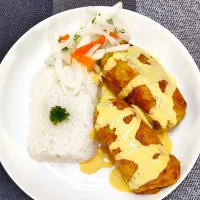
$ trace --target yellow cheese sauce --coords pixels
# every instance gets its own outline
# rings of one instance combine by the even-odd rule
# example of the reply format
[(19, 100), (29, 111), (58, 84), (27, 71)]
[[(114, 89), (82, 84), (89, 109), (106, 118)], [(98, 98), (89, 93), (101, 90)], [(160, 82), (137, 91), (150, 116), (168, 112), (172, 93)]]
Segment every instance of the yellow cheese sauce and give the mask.
[[(165, 149), (169, 152), (172, 153), (173, 145), (168, 133), (166, 130), (162, 130), (158, 131), (155, 131)], [(150, 121), (143, 111), (137, 106), (133, 105), (132, 106), (133, 108), (135, 113), (136, 113), (137, 118), (139, 118), (143, 120), (151, 129), (152, 127), (152, 125), (148, 122)]]
[(134, 105), (132, 105), (134, 111), (137, 117), (141, 119), (152, 129), (153, 128), (149, 121), (150, 121), (152, 120), (148, 119), (148, 116), (144, 114), (146, 113), (143, 112), (143, 110), (141, 110), (138, 106)]
[(173, 145), (168, 133), (165, 131), (165, 132), (161, 134), (157, 134), (160, 140), (164, 147), (168, 152), (172, 153), (173, 147)]
[[(128, 96), (129, 93), (136, 87), (144, 84), (148, 87), (156, 101), (156, 105), (152, 108), (148, 114), (148, 116), (154, 120), (158, 121), (164, 130), (167, 126), (172, 127), (177, 123), (176, 117), (176, 113), (173, 109), (174, 104), (173, 101), (172, 96), (176, 88), (176, 83), (174, 79), (166, 73), (163, 67), (159, 63), (143, 50), (140, 48), (135, 46), (131, 46), (126, 52), (120, 52), (114, 53), (112, 57), (108, 61), (103, 70), (111, 70), (116, 64), (116, 60), (121, 60), (129, 62), (129, 65), (140, 73), (134, 79), (130, 81), (126, 87), (122, 89), (118, 95), (118, 97), (122, 99)], [(164, 94), (161, 90), (159, 86), (159, 81), (164, 80), (168, 82)], [(149, 65), (141, 63), (138, 58), (141, 54), (145, 55), (148, 59)]]
[(98, 76), (95, 72), (92, 76), (92, 80), (98, 83), (99, 81), (99, 74)]
[(87, 174), (92, 174), (98, 171), (99, 169), (104, 168), (111, 168), (114, 164), (114, 162), (104, 146), (97, 148), (97, 152), (95, 156), (91, 159), (85, 162), (79, 163), (80, 171)]
[(110, 99), (116, 99), (116, 96), (110, 91), (106, 85), (103, 85), (102, 88), (102, 96), (100, 100), (100, 102), (106, 102)]
[[(134, 114), (134, 110), (130, 107), (126, 108), (122, 110), (118, 110), (117, 107), (113, 106), (112, 102), (105, 99), (110, 99), (110, 93), (104, 91), (104, 96), (101, 102), (97, 106), (97, 110), (99, 113), (96, 123), (95, 128), (98, 130), (108, 125), (109, 125), (110, 129), (115, 129), (115, 133), (117, 137), (116, 141), (112, 143), (109, 147), (110, 150), (120, 148), (121, 152), (116, 155), (116, 159), (119, 160), (124, 159), (132, 161), (138, 165), (138, 169), (134, 174), (131, 180), (128, 184), (129, 184), (130, 189), (136, 189), (148, 182), (152, 180), (157, 178), (161, 172), (165, 169), (168, 163), (169, 159), (169, 153), (165, 150), (163, 146), (159, 144), (157, 145), (153, 144), (146, 146), (142, 145), (135, 137), (136, 134), (142, 120), (134, 116), (132, 120), (128, 125), (123, 121), (124, 117)], [(153, 159), (154, 154), (159, 154), (158, 159)]]
[(90, 132), (89, 137), (90, 135), (90, 139), (94, 140), (96, 137), (96, 129), (94, 127)]
[(124, 179), (118, 168), (114, 168), (110, 173), (109, 177), (109, 181), (112, 187), (113, 187), (119, 191), (124, 192), (130, 192), (130, 189), (128, 185)]

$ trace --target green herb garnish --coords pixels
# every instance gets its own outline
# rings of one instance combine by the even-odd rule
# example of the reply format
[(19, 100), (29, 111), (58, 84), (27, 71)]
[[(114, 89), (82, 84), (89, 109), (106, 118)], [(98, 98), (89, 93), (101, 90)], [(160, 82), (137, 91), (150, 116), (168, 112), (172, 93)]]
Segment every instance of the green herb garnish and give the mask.
[(62, 39), (61, 35), (58, 40), (59, 44), (60, 43)]
[(76, 33), (73, 38), (74, 41), (76, 41), (82, 36)]
[(113, 33), (117, 34), (118, 32), (116, 28), (115, 29), (113, 32)]
[(109, 19), (108, 19), (105, 21), (109, 24), (113, 25), (113, 19), (111, 18)]
[(54, 106), (56, 107), (52, 107), (50, 111), (50, 115), (49, 118), (50, 116), (50, 121), (55, 125), (56, 125), (61, 122), (65, 120), (68, 120), (68, 118), (70, 115), (70, 114), (66, 112), (66, 109), (61, 107), (62, 106)]
[(99, 13), (98, 16), (101, 16), (101, 13)]
[(67, 51), (69, 48), (67, 46), (63, 48), (62, 51)]
[(92, 19), (92, 23), (93, 25), (96, 19), (96, 17)]
[(123, 29), (120, 30), (121, 33), (125, 33), (125, 30)]

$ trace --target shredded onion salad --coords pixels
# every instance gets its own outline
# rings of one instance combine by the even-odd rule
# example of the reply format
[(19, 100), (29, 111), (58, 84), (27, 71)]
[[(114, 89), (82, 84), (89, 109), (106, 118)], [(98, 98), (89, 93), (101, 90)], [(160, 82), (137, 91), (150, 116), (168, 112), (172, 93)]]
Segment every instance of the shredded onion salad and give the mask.
[[(62, 35), (55, 39), (52, 32), (47, 33), (48, 38), (52, 53), (45, 62), (46, 66), (50, 66), (54, 67), (57, 76), (59, 80), (61, 85), (66, 92), (78, 93), (81, 89), (82, 84), (86, 85), (88, 81), (91, 82), (95, 81), (100, 80), (100, 69), (96, 61), (102, 58), (106, 53), (111, 52), (124, 51), (128, 49), (130, 45), (126, 43), (130, 40), (130, 33), (123, 27), (124, 23), (121, 23), (115, 19), (115, 14), (116, 16), (118, 10), (122, 8), (122, 3), (118, 2), (114, 7), (113, 11), (108, 13), (101, 12), (95, 11), (98, 9), (94, 7), (88, 7), (88, 12), (91, 13), (91, 19), (83, 26), (78, 30), (71, 32)], [(88, 92), (92, 94), (92, 88), (88, 87)]]

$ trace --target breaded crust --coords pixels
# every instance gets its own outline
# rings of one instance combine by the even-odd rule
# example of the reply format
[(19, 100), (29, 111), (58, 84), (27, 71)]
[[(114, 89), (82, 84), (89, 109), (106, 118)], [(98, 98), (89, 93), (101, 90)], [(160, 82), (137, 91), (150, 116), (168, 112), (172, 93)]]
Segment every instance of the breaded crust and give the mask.
[[(112, 55), (112, 53), (108, 53), (110, 54), (107, 54), (101, 59), (100, 64), (101, 67), (104, 75), (103, 79), (106, 84), (112, 92), (116, 95), (124, 88), (127, 86), (130, 81), (136, 77), (139, 73), (130, 66), (129, 66), (127, 61), (117, 60), (116, 59), (117, 65), (114, 67), (109, 71), (104, 71), (104, 67), (108, 60)], [(146, 85), (142, 85), (134, 88), (128, 95), (124, 100), (125, 101), (131, 105), (132, 104), (136, 105), (142, 109), (147, 115), (151, 109), (156, 105), (156, 101), (148, 87)], [(172, 97), (173, 98), (174, 106), (173, 108), (176, 113), (177, 123), (181, 121), (184, 117), (186, 113), (186, 110), (187, 104), (185, 100), (177, 87)], [(167, 85), (168, 84), (166, 80), (162, 80), (160, 81), (159, 82), (159, 86), (162, 92), (165, 92), (165, 89)], [(139, 61), (145, 64), (149, 64), (148, 59), (145, 55), (141, 54), (138, 58)], [(153, 128), (157, 130), (161, 129), (159, 122), (152, 119), (153, 120), (149, 123), (152, 123)]]
[[(167, 166), (160, 174), (157, 178), (149, 182), (135, 190), (132, 191), (139, 194), (151, 194), (159, 192), (160, 188), (165, 187), (166, 187), (175, 183), (176, 183), (180, 176), (180, 163), (176, 158), (175, 156), (171, 155), (170, 154), (170, 159)], [(151, 144), (161, 144), (161, 143), (156, 133), (151, 129), (142, 121), (138, 130), (136, 134), (136, 139), (142, 143), (143, 145), (147, 146)], [(138, 165), (132, 161), (121, 159), (123, 160), (115, 160), (118, 165), (121, 172), (127, 181), (128, 182), (130, 181), (136, 171), (138, 167)], [(115, 129), (111, 130), (108, 124), (108, 126), (101, 128), (97, 133), (99, 138), (108, 146), (118, 138), (115, 134)], [(124, 102), (119, 100), (114, 99), (116, 100), (112, 100), (113, 105), (117, 107), (118, 109), (122, 110), (128, 106), (129, 105)], [(120, 152), (120, 148), (110, 151), (110, 153), (114, 159), (116, 155)], [(128, 116), (125, 123), (129, 122), (132, 116)], [(155, 160), (156, 158), (159, 155), (155, 155)], [(96, 111), (96, 116), (97, 118), (98, 114)]]

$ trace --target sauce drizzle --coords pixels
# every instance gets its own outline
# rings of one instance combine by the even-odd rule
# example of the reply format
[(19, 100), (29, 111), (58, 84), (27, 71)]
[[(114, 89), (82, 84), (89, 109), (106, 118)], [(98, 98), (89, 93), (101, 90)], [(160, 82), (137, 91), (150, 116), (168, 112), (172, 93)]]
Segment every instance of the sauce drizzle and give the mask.
[(160, 140), (164, 147), (168, 152), (172, 153), (173, 145), (168, 133), (165, 131), (164, 133), (158, 134), (160, 133), (157, 134)]
[(104, 168), (111, 168), (114, 164), (114, 162), (110, 155), (108, 154), (108, 150), (106, 149), (107, 148), (102, 146), (97, 149), (97, 152), (95, 156), (89, 160), (85, 162), (79, 163), (81, 173), (82, 172), (88, 174), (92, 174), (98, 171), (99, 169)]
[(118, 190), (118, 191), (125, 192), (130, 192), (130, 189), (128, 185), (124, 179), (118, 168), (114, 168), (110, 173), (109, 177), (109, 181), (112, 187)]
[[(116, 60), (121, 60), (129, 62), (129, 66), (133, 68), (139, 72), (139, 75), (138, 75), (128, 83), (128, 85), (121, 90), (118, 95), (119, 99), (123, 99), (136, 87), (141, 85), (145, 85), (150, 89), (151, 93), (156, 101), (156, 104), (150, 111), (147, 115), (154, 120), (158, 121), (164, 130), (167, 126), (172, 127), (177, 123), (176, 114), (173, 108), (174, 104), (173, 101), (172, 96), (176, 88), (176, 82), (171, 76), (166, 73), (163, 67), (159, 63), (143, 50), (140, 48), (135, 46), (131, 46), (126, 52), (120, 52), (114, 53), (112, 57), (110, 57), (107, 63), (104, 67), (104, 70), (111, 70), (116, 64)], [(162, 92), (159, 86), (159, 81), (164, 80), (168, 83), (165, 89), (165, 92)], [(149, 64), (145, 64), (139, 61), (138, 59), (141, 55), (145, 55), (148, 59)]]
[[(130, 189), (137, 189), (141, 186), (150, 181), (157, 178), (161, 172), (165, 169), (168, 163), (169, 159), (169, 152), (165, 150), (161, 144), (153, 144), (146, 146), (142, 145), (135, 137), (138, 129), (140, 128), (141, 119), (137, 118), (138, 117), (133, 117), (131, 123), (127, 124), (123, 121), (124, 117), (134, 114), (133, 108), (129, 107), (122, 110), (118, 110), (112, 103), (109, 99), (110, 99), (110, 93), (104, 91), (104, 97), (97, 106), (98, 115), (95, 127), (98, 130), (108, 125), (109, 125), (110, 129), (115, 129), (115, 134), (117, 138), (109, 147), (110, 151), (115, 149), (120, 148), (120, 152), (115, 157), (116, 160), (126, 159), (132, 161), (138, 165), (138, 169), (137, 170), (128, 184), (129, 184)], [(156, 154), (160, 155), (155, 159), (152, 157)]]

